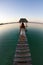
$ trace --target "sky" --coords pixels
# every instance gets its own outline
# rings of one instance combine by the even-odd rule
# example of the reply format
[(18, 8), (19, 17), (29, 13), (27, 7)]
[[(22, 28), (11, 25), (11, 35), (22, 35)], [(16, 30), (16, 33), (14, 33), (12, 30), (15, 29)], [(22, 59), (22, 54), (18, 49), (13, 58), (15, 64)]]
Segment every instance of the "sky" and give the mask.
[(26, 18), (30, 21), (33, 21), (38, 22), (36, 21), (41, 22), (43, 22), (43, 0), (0, 0), (0, 23), (10, 22), (14, 22), (19, 21), (20, 18)]

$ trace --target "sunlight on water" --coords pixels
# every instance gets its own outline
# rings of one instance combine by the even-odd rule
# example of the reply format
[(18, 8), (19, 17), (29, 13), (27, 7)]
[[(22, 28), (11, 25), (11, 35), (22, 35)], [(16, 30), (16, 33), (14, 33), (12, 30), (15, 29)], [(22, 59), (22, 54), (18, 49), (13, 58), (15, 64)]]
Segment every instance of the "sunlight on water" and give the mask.
[(2, 34), (9, 32), (11, 30), (15, 29), (19, 29), (20, 24), (18, 23), (13, 23), (15, 24), (10, 24), (4, 25), (0, 25), (0, 35), (4, 35)]

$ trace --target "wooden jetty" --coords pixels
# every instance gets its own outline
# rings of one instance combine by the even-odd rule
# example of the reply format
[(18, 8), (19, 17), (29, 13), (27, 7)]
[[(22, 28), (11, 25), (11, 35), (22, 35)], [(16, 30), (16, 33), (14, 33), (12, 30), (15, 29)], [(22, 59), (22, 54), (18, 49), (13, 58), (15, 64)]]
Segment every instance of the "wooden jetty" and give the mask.
[(13, 65), (32, 65), (32, 61), (31, 56), (29, 45), (27, 39), (25, 32), (25, 30), (21, 30), (20, 35), (18, 41), (18, 43), (16, 47), (16, 50), (13, 61)]

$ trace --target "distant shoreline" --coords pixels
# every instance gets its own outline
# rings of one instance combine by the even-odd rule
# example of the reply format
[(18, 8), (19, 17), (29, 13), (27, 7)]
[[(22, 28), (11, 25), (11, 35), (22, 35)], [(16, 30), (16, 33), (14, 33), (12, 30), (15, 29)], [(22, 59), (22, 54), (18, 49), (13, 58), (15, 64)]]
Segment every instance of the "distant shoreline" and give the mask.
[[(20, 23), (18, 22), (10, 22), (8, 23), (0, 23), (0, 25), (4, 25), (9, 24)], [(38, 24), (43, 24), (43, 23), (39, 22), (29, 22), (27, 23)]]
[(18, 22), (10, 22), (8, 23), (0, 23), (0, 25), (11, 24), (16, 23), (20, 23)]

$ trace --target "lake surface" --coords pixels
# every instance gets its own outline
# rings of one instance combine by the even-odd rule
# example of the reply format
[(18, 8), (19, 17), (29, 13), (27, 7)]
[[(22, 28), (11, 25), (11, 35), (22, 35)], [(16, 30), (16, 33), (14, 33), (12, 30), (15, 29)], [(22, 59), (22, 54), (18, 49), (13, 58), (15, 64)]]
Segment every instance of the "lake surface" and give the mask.
[(0, 65), (12, 65), (13, 63), (13, 58), (15, 53), (16, 45), (18, 41), (19, 33), (19, 24), (10, 24), (6, 25), (1, 25), (0, 28)]
[(27, 35), (28, 43), (29, 43), (30, 49), (32, 56), (32, 64), (35, 65), (43, 65), (43, 25), (39, 24), (28, 24), (26, 35)]
[[(13, 23), (15, 24), (1, 25), (0, 28), (0, 65), (13, 65), (13, 58), (15, 53), (16, 47), (17, 42), (18, 44), (19, 32), (20, 29), (19, 28), (20, 24), (18, 23)], [(43, 25), (41, 24), (42, 25), (38, 24), (33, 24), (29, 23), (27, 29), (26, 33), (28, 41), (29, 44), (32, 57), (32, 64), (35, 65), (43, 65)]]

